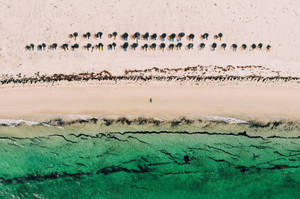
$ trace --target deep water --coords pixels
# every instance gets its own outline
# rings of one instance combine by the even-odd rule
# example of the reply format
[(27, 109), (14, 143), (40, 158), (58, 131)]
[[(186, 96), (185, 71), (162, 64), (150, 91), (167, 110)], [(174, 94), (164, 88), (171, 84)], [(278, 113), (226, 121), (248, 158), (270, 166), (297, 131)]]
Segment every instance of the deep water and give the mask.
[(228, 198), (300, 198), (300, 138), (265, 138), (257, 136), (249, 136), (245, 134), (233, 135), (199, 133), (185, 134), (178, 132), (125, 132), (125, 133), (74, 134), (65, 135), (55, 134), (49, 136), (30, 138), (1, 137), (0, 142), (0, 198), (101, 198), (105, 199), (114, 198)]

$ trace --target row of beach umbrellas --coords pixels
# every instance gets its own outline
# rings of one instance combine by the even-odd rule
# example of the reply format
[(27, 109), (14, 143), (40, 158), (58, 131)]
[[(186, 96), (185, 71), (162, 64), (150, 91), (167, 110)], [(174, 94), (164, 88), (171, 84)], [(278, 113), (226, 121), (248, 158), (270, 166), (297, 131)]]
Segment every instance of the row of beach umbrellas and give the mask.
[[(191, 33), (190, 34), (186, 34), (183, 32), (177, 33), (179, 34), (173, 33), (169, 34), (165, 33), (157, 34), (155, 33), (151, 34), (147, 32), (143, 34), (136, 32), (130, 35), (126, 32), (119, 35), (117, 32), (113, 32), (108, 34), (108, 38), (112, 38), (114, 41), (119, 36), (122, 40), (126, 41), (130, 38), (137, 41), (141, 39), (146, 40), (155, 40), (160, 39), (158, 40), (164, 41), (167, 39), (172, 42), (176, 39), (179, 41), (183, 38), (185, 37), (189, 40), (193, 41), (195, 37), (195, 34)], [(93, 34), (94, 37), (98, 39), (102, 39), (103, 35), (103, 32), (98, 32)], [(77, 32), (73, 32), (75, 33), (69, 34), (69, 37), (74, 39), (75, 40), (79, 37), (79, 33)], [(87, 32), (83, 34), (82, 35), (83, 38), (89, 39), (92, 37), (92, 33), (88, 32)], [(204, 40), (208, 40), (209, 36), (209, 33), (204, 33), (200, 35), (200, 38)], [(223, 33), (219, 33), (215, 35), (214, 36), (215, 39), (222, 40), (223, 36)]]
[[(175, 44), (171, 43), (172, 44), (167, 45), (163, 42), (159, 44), (154, 43), (150, 44), (145, 44), (141, 45), (136, 42), (130, 44), (127, 42), (125, 42), (119, 46), (125, 51), (129, 48), (135, 50), (140, 46), (142, 50), (143, 50), (147, 51), (148, 49), (152, 50), (156, 50), (158, 48), (162, 50), (167, 49), (172, 50), (176, 49), (177, 50), (181, 50), (184, 46), (188, 50), (194, 49), (194, 47), (197, 47), (200, 49), (204, 49), (207, 45), (204, 43), (200, 43), (199, 45), (195, 46), (194, 45), (193, 43), (189, 43), (185, 45), (183, 43), (179, 42)], [(271, 47), (271, 45), (267, 45), (266, 44), (265, 49), (262, 43), (256, 44), (254, 43), (250, 45), (243, 44), (239, 46), (235, 43), (231, 44), (223, 43), (219, 45), (218, 44), (214, 42), (208, 46), (212, 51), (214, 51), (219, 47), (224, 50), (228, 48), (230, 48), (234, 51), (236, 51), (239, 47), (243, 50), (244, 50), (248, 49), (252, 51), (255, 50), (262, 50), (264, 49), (268, 52), (270, 51)], [(103, 51), (103, 50), (106, 45), (107, 50), (115, 50), (117, 46), (118, 45), (115, 42), (105, 45), (103, 43), (99, 43), (95, 45), (93, 45), (90, 43), (85, 44), (87, 45), (83, 45), (83, 48), (89, 51), (90, 50), (99, 49), (97, 50)], [(80, 45), (77, 43), (70, 45), (66, 43), (63, 44), (59, 46), (56, 42), (51, 44), (47, 47), (51, 50), (55, 50), (60, 47), (62, 49), (66, 51), (72, 49), (70, 50), (74, 50), (79, 49)], [(35, 49), (39, 51), (45, 51), (47, 46), (47, 44), (43, 43), (38, 45), (30, 44), (25, 46), (25, 50), (30, 51), (34, 51)]]

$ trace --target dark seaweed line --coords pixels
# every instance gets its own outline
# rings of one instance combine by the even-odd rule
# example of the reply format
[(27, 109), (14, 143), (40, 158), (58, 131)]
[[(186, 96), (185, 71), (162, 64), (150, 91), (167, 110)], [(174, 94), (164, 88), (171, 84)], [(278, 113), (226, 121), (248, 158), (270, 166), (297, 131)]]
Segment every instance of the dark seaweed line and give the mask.
[[(162, 134), (183, 135), (206, 135), (225, 136), (246, 137), (252, 139), (260, 139), (264, 140), (269, 139), (300, 139), (300, 136), (294, 137), (271, 136), (267, 137), (257, 136), (252, 136), (247, 134), (246, 131), (241, 132), (237, 133), (227, 133), (209, 132), (205, 131), (201, 132), (173, 131), (128, 131), (124, 132), (111, 132), (106, 134), (104, 133), (99, 133), (94, 136), (93, 135), (83, 134), (76, 134), (72, 133), (67, 135), (69, 136), (73, 136), (77, 138), (79, 138), (83, 137), (96, 139), (100, 138), (100, 139), (104, 137), (105, 138), (116, 140), (122, 142), (126, 142), (130, 141), (128, 139), (133, 139), (138, 141), (144, 144), (150, 144), (136, 137), (132, 136), (133, 135), (153, 135), (151, 134), (157, 135)], [(52, 135), (44, 136), (40, 136), (31, 138), (27, 137), (22, 138), (20, 137), (13, 137), (15, 136), (9, 137), (11, 136), (0, 137), (0, 140), (8, 140), (12, 141), (21, 140), (27, 140), (34, 141), (42, 139), (48, 139), (52, 137), (59, 137), (66, 141), (66, 142), (75, 143), (79, 143), (77, 142), (69, 139), (68, 140), (66, 136), (59, 134), (50, 134)], [(125, 139), (121, 139), (113, 135), (128, 135), (126, 134), (131, 134), (131, 136), (129, 136)]]
[[(109, 126), (113, 124), (132, 125), (132, 124), (139, 125), (149, 124), (153, 125), (158, 126), (163, 123), (168, 124), (172, 127), (178, 126), (182, 124), (189, 125), (195, 122), (203, 123), (207, 125), (212, 124), (228, 124), (223, 121), (207, 121), (199, 119), (198, 120), (188, 119), (184, 117), (176, 120), (166, 121), (162, 121), (156, 120), (152, 118), (146, 118), (140, 117), (136, 119), (131, 120), (123, 117), (116, 119), (104, 119), (106, 118), (99, 119), (97, 118), (81, 119), (69, 121), (64, 121), (61, 119), (53, 119), (49, 121), (40, 123), (37, 126), (66, 126), (76, 124), (81, 124), (90, 123), (97, 124), (98, 121), (103, 121), (106, 126)], [(284, 127), (280, 130), (288, 131), (295, 130), (299, 129), (299, 123), (295, 121), (274, 121), (265, 123), (253, 121), (249, 121), (246, 123), (239, 123), (234, 125), (241, 125), (249, 128), (260, 129), (260, 128), (264, 129), (268, 128), (271, 130), (275, 130), (278, 128)], [(6, 124), (0, 124), (0, 126), (9, 126)], [(20, 123), (15, 126), (22, 125)], [(287, 125), (290, 128), (286, 128)]]
[(132, 76), (112, 76), (109, 72), (105, 71), (105, 73), (88, 73), (67, 75), (63, 74), (55, 74), (51, 76), (45, 76), (47, 75), (31, 77), (15, 78), (12, 77), (10, 78), (0, 80), (0, 85), (8, 84), (12, 83), (19, 84), (32, 83), (30, 84), (37, 83), (48, 83), (64, 81), (86, 81), (93, 80), (102, 81), (106, 80), (119, 81), (123, 80), (136, 81), (173, 81), (171, 80), (180, 81), (185, 81), (189, 80), (196, 81), (224, 81), (228, 80), (231, 81), (235, 80), (240, 81), (254, 81), (258, 82), (277, 81), (282, 81), (286, 82), (291, 81), (299, 81), (300, 77), (296, 77), (272, 76), (271, 77), (257, 76), (252, 75), (248, 76), (221, 75), (219, 76), (138, 76), (140, 75)]
[[(79, 179), (85, 176), (100, 175), (98, 174), (107, 175), (119, 172), (143, 174), (141, 173), (148, 173), (152, 171), (148, 166), (155, 166), (164, 165), (169, 163), (151, 163), (143, 166), (137, 165), (138, 169), (129, 169), (124, 167), (118, 166), (111, 166), (105, 167), (94, 172), (83, 172), (73, 173), (61, 172), (63, 173), (54, 172), (43, 175), (31, 174), (22, 177), (18, 177), (7, 179), (0, 177), (0, 183), (7, 184), (7, 185), (12, 184), (18, 184), (32, 182), (42, 182), (48, 180), (54, 180), (64, 178), (68, 178)], [(274, 165), (271, 167), (266, 167), (248, 166), (238, 165), (233, 168), (238, 170), (242, 173), (254, 171), (259, 172), (263, 170), (273, 170), (292, 169), (296, 169), (300, 168), (300, 165), (293, 166), (287, 165)], [(169, 175), (189, 174), (196, 173), (200, 173), (200, 171), (182, 171), (180, 172), (170, 172), (159, 174), (160, 176)], [(228, 161), (221, 159), (215, 159), (211, 157), (207, 157), (217, 163), (225, 163), (229, 166), (233, 165)], [(184, 165), (181, 163), (173, 162), (179, 165)], [(170, 154), (173, 158), (175, 157)]]

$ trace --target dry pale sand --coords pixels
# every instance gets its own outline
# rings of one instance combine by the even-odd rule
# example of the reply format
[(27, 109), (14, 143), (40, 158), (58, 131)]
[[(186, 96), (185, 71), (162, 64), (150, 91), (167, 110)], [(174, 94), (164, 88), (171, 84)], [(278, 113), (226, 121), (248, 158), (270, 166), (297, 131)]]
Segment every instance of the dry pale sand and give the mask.
[[(261, 118), (278, 119), (282, 118), (299, 119), (300, 113), (300, 108), (299, 104), (300, 98), (299, 86), (286, 83), (283, 85), (258, 83), (222, 83), (222, 85), (217, 85), (214, 83), (200, 83), (199, 85), (189, 82), (181, 83), (177, 82), (157, 82), (126, 84), (113, 83), (109, 81), (105, 83), (94, 82), (82, 83), (84, 82), (57, 84), (46, 88), (42, 85), (10, 88), (0, 88), (0, 118), (25, 119), (52, 118), (60, 115), (82, 115), (112, 117), (128, 116), (137, 117), (141, 116), (148, 117), (154, 117), (164, 119), (174, 119), (182, 116), (193, 118), (200, 116), (220, 116), (242, 118), (240, 119)], [(152, 104), (149, 102), (150, 96), (153, 100)]]
[[(122, 75), (126, 69), (142, 69), (154, 67), (167, 67), (171, 68), (201, 65), (216, 65), (220, 66), (235, 65), (261, 65), (275, 71), (280, 71), (283, 76), (300, 76), (300, 39), (300, 0), (246, 0), (242, 1), (232, 0), (163, 0), (59, 0), (0, 0), (0, 75), (32, 74), (39, 72), (48, 74), (59, 73), (99, 72), (106, 69), (114, 75)], [(1, 87), (0, 92), (0, 118), (24, 119), (54, 114), (83, 114), (104, 116), (111, 115), (132, 115), (169, 118), (182, 116), (215, 115), (249, 117), (300, 117), (300, 98), (299, 85), (287, 86), (287, 84), (268, 86), (251, 82), (247, 84), (240, 83), (236, 86), (228, 85), (220, 85), (216, 82), (211, 85), (192, 86), (187, 83), (183, 85), (163, 82), (139, 85), (102, 83), (83, 83), (61, 84), (57, 86), (46, 85), (40, 86), (27, 86), (15, 88)], [(111, 43), (112, 39), (107, 39), (107, 34), (116, 31), (120, 34), (124, 32), (177, 33), (182, 31), (186, 33), (194, 33), (196, 37), (193, 43), (199, 46), (201, 33), (207, 32), (211, 35), (221, 32), (225, 35), (222, 42), (242, 44), (262, 43), (272, 45), (271, 53), (264, 51), (244, 52), (240, 50), (233, 52), (229, 49), (212, 52), (207, 48), (201, 52), (196, 48), (191, 51), (184, 50), (171, 52), (132, 50), (125, 52), (119, 49), (112, 52), (89, 52), (82, 50), (64, 52), (63, 50), (39, 52), (26, 52), (23, 46), (33, 43), (37, 44), (54, 42), (74, 44), (68, 35), (75, 31), (82, 34), (88, 31), (94, 33), (100, 31), (104, 32), (103, 44)], [(81, 37), (77, 41), (81, 46), (89, 42), (95, 44), (99, 42), (95, 38), (88, 40)], [(204, 43), (208, 45), (216, 41), (211, 37)], [(149, 103), (149, 97), (153, 97), (153, 104)], [(116, 41), (118, 45), (122, 43), (118, 37)]]
[[(195, 65), (261, 65), (285, 72), (284, 74), (299, 76), (300, 72), (300, 43), (299, 39), (300, 33), (300, 0), (246, 0), (242, 1), (232, 0), (188, 0), (103, 0), (42, 0), (0, 0), (0, 64), (1, 74), (31, 74), (39, 71), (43, 73), (67, 73), (91, 71), (98, 72), (105, 69), (115, 74), (123, 74), (125, 69), (141, 69), (155, 66), (160, 67), (181, 67)], [(146, 53), (140, 50), (124, 53), (120, 49), (115, 52), (92, 53), (81, 50), (74, 52), (63, 52), (62, 50), (42, 52), (25, 53), (24, 46), (32, 43), (39, 44), (56, 42), (60, 44), (64, 42), (75, 43), (67, 36), (75, 31), (82, 34), (88, 31), (94, 33), (100, 31), (105, 33), (103, 44), (112, 43), (112, 39), (107, 39), (107, 34), (116, 31), (120, 33), (127, 32), (132, 33), (136, 31), (143, 33), (147, 31), (151, 33), (169, 33), (182, 31), (196, 34), (195, 45), (200, 43), (199, 34), (207, 32), (212, 35), (220, 32), (224, 34), (223, 42), (240, 44), (244, 43), (249, 44), (261, 42), (265, 44), (271, 44), (273, 48), (271, 53), (242, 51), (234, 53), (230, 50), (211, 52), (207, 49), (200, 52), (199, 50), (174, 52), (164, 52), (159, 51)], [(77, 42), (81, 45), (87, 44), (87, 40), (80, 37)], [(206, 43), (211, 44), (215, 40), (211, 37)], [(122, 42), (118, 37), (116, 41), (118, 45)], [(90, 43), (95, 44), (99, 42), (94, 39)]]

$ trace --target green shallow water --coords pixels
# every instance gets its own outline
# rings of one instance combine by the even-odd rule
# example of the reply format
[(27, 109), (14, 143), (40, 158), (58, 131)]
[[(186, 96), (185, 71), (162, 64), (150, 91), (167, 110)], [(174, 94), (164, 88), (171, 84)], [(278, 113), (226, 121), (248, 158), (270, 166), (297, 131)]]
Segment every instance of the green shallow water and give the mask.
[(243, 135), (229, 135), (200, 133), (188, 134), (182, 134), (178, 132), (128, 132), (126, 133), (70, 134), (66, 135), (56, 134), (42, 137), (24, 138), (2, 137), (0, 141), (0, 198), (139, 198), (291, 198), (300, 198), (300, 139), (294, 138), (265, 138)]

